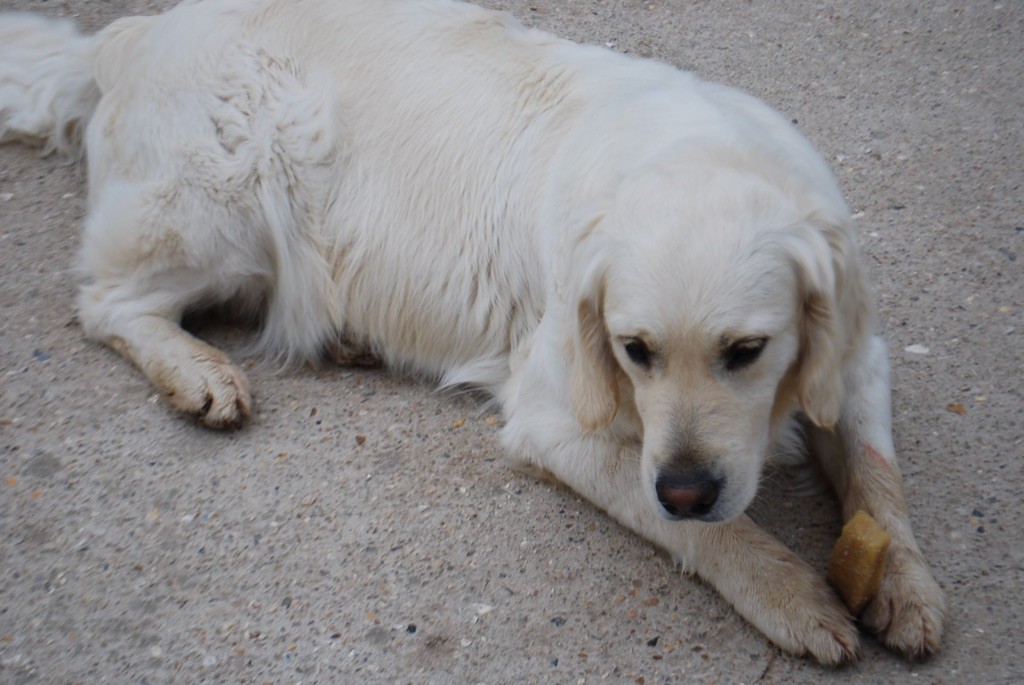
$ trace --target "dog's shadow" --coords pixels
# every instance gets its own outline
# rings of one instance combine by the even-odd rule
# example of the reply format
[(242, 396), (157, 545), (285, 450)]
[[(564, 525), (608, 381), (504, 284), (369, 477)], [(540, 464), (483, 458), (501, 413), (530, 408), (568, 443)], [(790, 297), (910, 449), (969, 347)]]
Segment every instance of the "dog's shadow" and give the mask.
[(746, 512), (757, 523), (778, 538), (814, 568), (825, 573), (833, 546), (841, 531), (841, 510), (836, 496), (824, 476), (809, 458), (807, 462), (794, 465), (770, 465), (765, 468), (758, 494)]

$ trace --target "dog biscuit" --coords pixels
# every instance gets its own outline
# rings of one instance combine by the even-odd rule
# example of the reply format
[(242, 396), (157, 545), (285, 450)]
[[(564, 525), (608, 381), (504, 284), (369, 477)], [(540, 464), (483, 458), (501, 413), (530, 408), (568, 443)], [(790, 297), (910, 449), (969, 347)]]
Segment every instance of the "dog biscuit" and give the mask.
[(834, 546), (828, 570), (827, 579), (839, 592), (844, 602), (854, 615), (859, 614), (878, 590), (885, 567), (887, 553), (891, 539), (890, 534), (880, 528), (875, 520), (864, 511), (858, 510), (844, 526), (840, 537)]

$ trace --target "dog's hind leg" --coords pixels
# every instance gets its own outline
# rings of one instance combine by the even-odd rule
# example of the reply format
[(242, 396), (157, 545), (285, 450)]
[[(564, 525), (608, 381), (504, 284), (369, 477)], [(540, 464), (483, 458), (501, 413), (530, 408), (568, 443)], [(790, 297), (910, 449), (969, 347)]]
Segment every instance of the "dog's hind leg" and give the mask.
[(146, 298), (125, 300), (123, 287), (94, 284), (84, 287), (80, 298), (80, 309), (83, 322), (90, 336), (105, 343), (133, 362), (164, 395), (172, 406), (179, 411), (194, 416), (205, 425), (215, 428), (238, 427), (249, 414), (251, 405), (248, 382), (242, 370), (221, 351), (187, 333), (179, 325), (180, 313), (148, 304)]
[(859, 508), (872, 515), (892, 537), (886, 570), (878, 593), (862, 615), (861, 621), (891, 648), (912, 657), (921, 657), (936, 650), (943, 630), (944, 610), (943, 592), (934, 579), (914, 536), (907, 509), (901, 476), (897, 467), (891, 428), (889, 369), (884, 341), (875, 336), (863, 349), (858, 358), (851, 361), (844, 378), (846, 387), (843, 409), (835, 432), (812, 428), (808, 434), (809, 445), (835, 488), (842, 504), (844, 521), (849, 519)]
[(253, 277), (243, 275), (226, 262), (229, 251), (200, 244), (178, 225), (200, 220), (213, 222), (223, 218), (207, 207), (186, 202), (194, 211), (184, 213), (181, 193), (164, 194), (142, 184), (117, 182), (108, 184), (99, 195), (86, 223), (82, 259), (92, 281), (83, 287), (79, 298), (80, 318), (87, 335), (112, 347), (137, 365), (177, 410), (196, 417), (205, 425), (216, 428), (237, 427), (249, 414), (251, 403), (248, 383), (241, 369), (221, 351), (187, 333), (179, 326), (183, 313), (192, 307), (215, 303), (239, 294)]

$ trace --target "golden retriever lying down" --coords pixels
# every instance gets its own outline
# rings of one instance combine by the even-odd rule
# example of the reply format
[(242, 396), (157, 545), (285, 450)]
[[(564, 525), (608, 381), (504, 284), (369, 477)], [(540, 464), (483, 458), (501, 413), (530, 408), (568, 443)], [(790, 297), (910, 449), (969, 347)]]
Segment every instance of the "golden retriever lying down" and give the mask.
[(79, 302), (85, 331), (132, 360), (178, 409), (213, 427), (238, 426), (252, 409), (248, 382), (235, 362), (178, 326), (185, 311), (226, 302), (262, 313), (261, 352), (288, 360), (372, 354), (399, 368), (491, 391), (505, 411), (503, 442), (513, 461), (554, 475), (627, 526), (668, 550), (684, 569), (707, 580), (775, 644), (833, 665), (853, 658), (859, 649), (854, 621), (819, 574), (742, 514), (753, 498), (766, 456), (793, 446), (804, 417), (808, 441), (841, 499), (844, 517), (864, 508), (892, 535), (887, 574), (861, 623), (900, 653), (919, 657), (938, 647), (944, 601), (911, 532), (891, 437), (888, 365), (847, 210), (827, 166), (790, 124), (755, 98), (661, 64), (560, 40), (500, 14), (450, 0), (205, 0), (185, 3), (161, 16), (120, 19), (96, 36), (82, 37), (66, 22), (19, 14), (0, 18), (0, 136), (88, 154), (89, 206), (81, 258), (88, 277)]

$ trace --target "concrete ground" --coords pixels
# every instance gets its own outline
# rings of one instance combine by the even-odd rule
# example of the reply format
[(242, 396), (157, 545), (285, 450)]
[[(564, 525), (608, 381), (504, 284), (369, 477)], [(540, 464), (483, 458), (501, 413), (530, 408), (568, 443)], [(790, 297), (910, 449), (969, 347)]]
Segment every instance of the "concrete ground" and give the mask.
[[(533, 25), (620, 51), (651, 56), (751, 91), (791, 116), (831, 163), (858, 218), (894, 366), (895, 434), (917, 536), (950, 600), (947, 634), (941, 653), (922, 663), (907, 663), (864, 637), (862, 661), (834, 673), (776, 650), (708, 587), (680, 575), (666, 557), (569, 492), (517, 474), (501, 463), (497, 420), (472, 398), (439, 396), (430, 386), (377, 372), (327, 368), (282, 374), (258, 360), (246, 360), (258, 405), (252, 424), (238, 433), (213, 433), (171, 413), (138, 372), (109, 350), (85, 340), (76, 320), (74, 258), (85, 202), (84, 177), (73, 168), (15, 145), (0, 148), (0, 677), (3, 683), (317, 683), (405, 682), (674, 683), (1007, 683), (1024, 681), (1020, 607), (1024, 599), (1024, 535), (1022, 531), (1024, 264), (1024, 4), (1017, 1), (871, 0), (854, 3), (664, 0), (488, 0)], [(782, 478), (770, 478), (750, 513), (821, 570), (840, 526), (831, 496), (795, 497)], [(0, 0), (0, 7), (75, 16), (91, 31), (119, 16), (165, 8), (163, 1)], [(246, 332), (207, 324), (199, 331), (230, 351), (240, 351)]]

